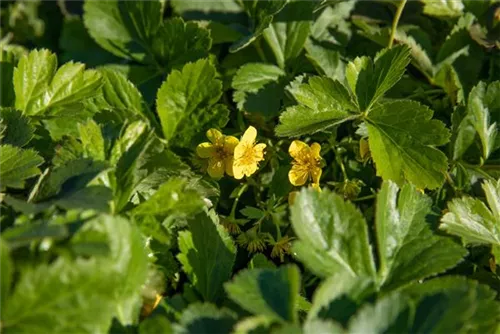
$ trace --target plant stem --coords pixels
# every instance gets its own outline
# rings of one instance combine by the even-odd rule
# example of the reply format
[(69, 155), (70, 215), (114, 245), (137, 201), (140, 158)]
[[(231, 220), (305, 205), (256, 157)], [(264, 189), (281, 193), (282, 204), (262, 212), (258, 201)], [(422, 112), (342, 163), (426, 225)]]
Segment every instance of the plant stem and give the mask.
[(394, 19), (393, 20), (391, 33), (389, 41), (388, 48), (392, 48), (395, 35), (400, 18), (403, 10), (407, 1), (408, 0), (401, 0), (401, 1), (398, 7), (397, 8)]
[(239, 191), (233, 203), (232, 209), (231, 210), (230, 217), (234, 219), (235, 217), (235, 215), (236, 207), (242, 194), (247, 190), (248, 186), (248, 184), (244, 184), (240, 190)]

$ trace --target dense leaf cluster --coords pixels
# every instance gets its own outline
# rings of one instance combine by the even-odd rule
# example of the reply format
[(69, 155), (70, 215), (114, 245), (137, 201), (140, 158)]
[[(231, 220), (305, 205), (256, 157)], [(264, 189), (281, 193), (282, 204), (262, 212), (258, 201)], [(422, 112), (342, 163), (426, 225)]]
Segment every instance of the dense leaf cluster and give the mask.
[[(499, 333), (500, 327), (500, 19), (499, 0), (388, 1), (320, 0), (117, 1), (17, 1), (1, 2), (0, 79), (0, 331), (4, 333), (248, 333)], [(237, 181), (224, 165), (221, 179), (212, 179), (207, 173), (208, 163), (195, 149), (210, 136), (232, 136), (233, 143), (249, 129), (258, 132), (258, 170)], [(316, 176), (311, 186), (293, 187), (304, 183), (311, 172)], [(307, 176), (290, 178), (290, 166)], [(225, 145), (212, 142), (204, 146), (209, 151)], [(214, 155), (233, 162), (225, 150)], [(255, 138), (239, 141), (253, 149)]]

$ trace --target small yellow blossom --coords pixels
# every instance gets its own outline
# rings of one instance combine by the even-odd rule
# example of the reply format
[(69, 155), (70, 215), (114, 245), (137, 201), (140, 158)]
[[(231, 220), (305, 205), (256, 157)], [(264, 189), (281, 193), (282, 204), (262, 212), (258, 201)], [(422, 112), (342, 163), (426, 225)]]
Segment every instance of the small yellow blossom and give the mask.
[(260, 161), (264, 160), (264, 150), (267, 145), (262, 143), (256, 144), (255, 142), (257, 135), (257, 131), (254, 127), (250, 126), (243, 135), (239, 143), (234, 150), (234, 156), (233, 171), (235, 179), (242, 179), (244, 175), (249, 176), (256, 172)]
[(292, 167), (288, 175), (292, 185), (297, 186), (303, 185), (310, 179), (312, 179), (312, 183), (319, 185), (319, 180), (322, 174), (320, 153), (321, 147), (319, 143), (314, 143), (310, 146), (303, 142), (298, 140), (294, 140), (289, 147), (289, 154), (295, 159), (292, 163)]
[(207, 173), (213, 178), (220, 179), (226, 172), (229, 176), (233, 176), (233, 159), (235, 148), (239, 142), (237, 138), (233, 136), (226, 136), (216, 129), (211, 129), (207, 131), (207, 138), (211, 141), (199, 144), (196, 149), (197, 155), (202, 158), (208, 158), (208, 166)]

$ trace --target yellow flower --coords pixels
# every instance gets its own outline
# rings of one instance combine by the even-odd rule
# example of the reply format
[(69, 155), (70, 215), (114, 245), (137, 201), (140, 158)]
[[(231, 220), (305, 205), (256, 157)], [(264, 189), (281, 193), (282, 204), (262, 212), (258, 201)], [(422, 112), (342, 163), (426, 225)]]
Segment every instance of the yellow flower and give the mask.
[(243, 135), (239, 143), (234, 150), (234, 156), (233, 171), (235, 179), (242, 179), (244, 175), (249, 176), (256, 172), (260, 161), (264, 160), (264, 150), (267, 145), (262, 143), (256, 144), (255, 142), (257, 134), (257, 131), (254, 127), (250, 126)]
[(233, 175), (233, 161), (234, 151), (239, 142), (237, 138), (233, 136), (225, 136), (219, 131), (215, 129), (211, 129), (207, 131), (207, 138), (211, 141), (199, 144), (196, 149), (197, 155), (202, 158), (208, 158), (208, 174), (213, 178), (221, 178), (226, 173), (231, 176)]
[(292, 185), (297, 186), (303, 185), (311, 178), (313, 184), (319, 184), (319, 180), (322, 172), (321, 167), (321, 159), (320, 154), (321, 146), (317, 143), (313, 143), (310, 147), (305, 143), (298, 140), (294, 140), (289, 147), (289, 154), (295, 159), (292, 163), (292, 167), (288, 175)]

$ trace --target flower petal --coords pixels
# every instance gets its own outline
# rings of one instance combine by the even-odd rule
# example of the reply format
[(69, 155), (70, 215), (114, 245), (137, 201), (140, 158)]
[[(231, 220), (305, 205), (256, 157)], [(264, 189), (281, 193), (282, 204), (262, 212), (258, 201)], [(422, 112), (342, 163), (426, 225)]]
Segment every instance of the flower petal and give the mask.
[(209, 158), (214, 156), (216, 152), (216, 150), (212, 143), (206, 142), (199, 144), (196, 149), (196, 152), (199, 157), (204, 158)]
[(299, 140), (294, 140), (291, 144), (289, 148), (289, 153), (294, 159), (298, 160), (302, 157), (302, 153), (305, 149), (307, 153), (310, 149), (309, 146), (305, 143)]
[(224, 151), (229, 154), (233, 154), (234, 152), (235, 147), (238, 145), (239, 141), (236, 137), (232, 136), (225, 136), (224, 143)]
[(256, 161), (260, 161), (264, 160), (264, 149), (266, 148), (266, 144), (262, 143), (258, 143), (260, 144), (255, 145), (253, 149), (254, 151), (254, 156)]
[(313, 159), (314, 158), (320, 158), (321, 145), (317, 143), (313, 143), (310, 147)]
[(308, 174), (307, 170), (296, 165), (294, 165), (289, 172), (288, 176), (291, 184), (295, 186), (300, 186), (306, 183), (306, 182), (308, 178)]
[(310, 170), (312, 178), (314, 184), (319, 184), (319, 180), (321, 176), (322, 172), (322, 169), (318, 167), (313, 167), (311, 171)]
[(257, 164), (258, 163), (250, 163), (252, 164), (248, 164), (244, 166), (243, 171), (243, 172), (246, 176), (250, 176), (256, 172), (258, 167)]
[(212, 128), (208, 130), (206, 134), (207, 137), (210, 141), (211, 142), (215, 144), (223, 140), (224, 136), (220, 131), (214, 128)]
[(243, 170), (243, 166), (239, 165), (233, 162), (233, 177), (238, 180), (243, 178), (244, 175)]
[(207, 168), (208, 173), (212, 178), (219, 179), (223, 177), (225, 168), (224, 162), (220, 160), (210, 159), (208, 169)]
[(243, 135), (240, 142), (252, 144), (255, 142), (257, 135), (257, 131), (253, 126), (249, 126), (248, 128)]
[(229, 176), (233, 176), (234, 175), (233, 171), (233, 167), (234, 159), (231, 155), (231, 157), (227, 157), (225, 160), (225, 171)]

